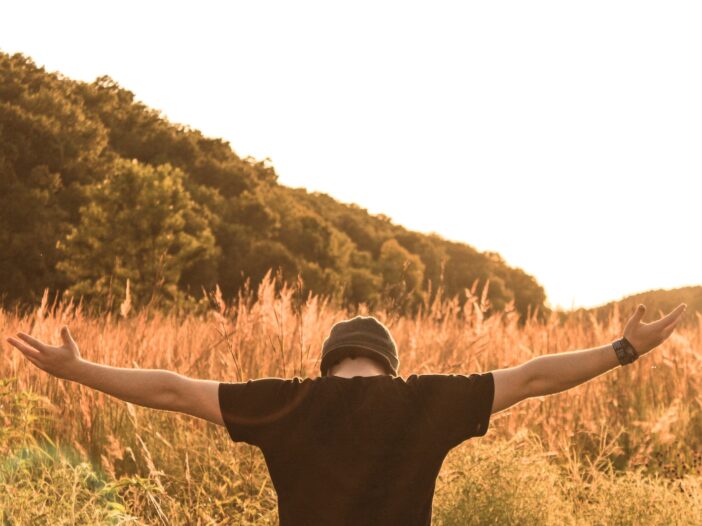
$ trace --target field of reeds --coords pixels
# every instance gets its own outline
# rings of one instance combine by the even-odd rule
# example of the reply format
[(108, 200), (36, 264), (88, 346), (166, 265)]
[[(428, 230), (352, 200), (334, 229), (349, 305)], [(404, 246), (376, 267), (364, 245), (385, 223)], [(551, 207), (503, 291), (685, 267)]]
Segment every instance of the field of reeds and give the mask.
[[(277, 525), (276, 497), (259, 449), (231, 442), (224, 429), (189, 416), (134, 406), (76, 384), (56, 379), (37, 369), (4, 341), (18, 329), (58, 343), (60, 325), (68, 324), (86, 359), (113, 366), (168, 369), (193, 377), (235, 381), (267, 376), (317, 376), (322, 343), (333, 323), (357, 314), (372, 314), (388, 325), (399, 347), (401, 376), (417, 373), (472, 373), (515, 365), (538, 355), (598, 346), (619, 337), (630, 313), (613, 311), (605, 324), (583, 315), (562, 320), (555, 314), (545, 323), (530, 319), (521, 325), (513, 309), (486, 317), (487, 302), (476, 294), (463, 308), (455, 301), (440, 298), (412, 318), (394, 315), (391, 311), (343, 311), (318, 296), (296, 303), (294, 288), (280, 288), (269, 278), (228, 306), (216, 298), (210, 311), (198, 316), (131, 311), (127, 303), (120, 314), (92, 315), (78, 305), (46, 302), (29, 313), (0, 311), (0, 525), (81, 524), (203, 524)], [(628, 368), (618, 368), (570, 391), (524, 402), (492, 418), (487, 436), (465, 442), (450, 452), (438, 479), (434, 505), (435, 525), (502, 524), (691, 524), (702, 524), (702, 316), (688, 312), (686, 322), (663, 345)]]

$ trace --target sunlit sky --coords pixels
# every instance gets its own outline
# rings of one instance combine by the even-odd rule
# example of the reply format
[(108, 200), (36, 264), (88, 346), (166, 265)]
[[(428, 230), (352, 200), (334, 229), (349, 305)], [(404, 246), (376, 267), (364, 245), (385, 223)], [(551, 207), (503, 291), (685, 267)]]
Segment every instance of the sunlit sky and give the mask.
[(25, 53), (46, 69), (88, 82), (105, 73), (174, 122), (188, 124), (209, 136), (225, 138), (240, 156), (270, 157), (282, 184), (324, 192), (344, 202), (354, 202), (411, 229), (469, 243), (479, 249), (499, 252), (510, 265), (521, 267), (545, 287), (551, 307), (593, 306), (643, 290), (702, 284), (701, 226), (702, 122), (702, 4), (698, 2), (599, 1), (401, 2), (171, 2), (23, 2), (3, 3), (0, 21), (0, 51)]

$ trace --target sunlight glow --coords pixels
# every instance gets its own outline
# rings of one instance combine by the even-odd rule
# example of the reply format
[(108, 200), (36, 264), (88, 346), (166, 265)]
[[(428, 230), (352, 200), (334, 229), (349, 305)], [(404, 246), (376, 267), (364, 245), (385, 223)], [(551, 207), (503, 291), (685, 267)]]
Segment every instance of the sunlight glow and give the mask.
[(600, 1), (585, 2), (356, 2), (340, 5), (330, 2), (22, 2), (6, 4), (0, 22), (0, 50), (27, 54), (46, 69), (88, 82), (105, 73), (172, 120), (228, 140), (240, 156), (271, 157), (282, 184), (306, 187), (391, 217), (395, 223), (501, 253), (508, 263), (533, 274), (546, 289), (551, 306), (591, 306), (649, 289), (702, 284), (701, 214), (702, 124), (702, 5), (696, 2)]

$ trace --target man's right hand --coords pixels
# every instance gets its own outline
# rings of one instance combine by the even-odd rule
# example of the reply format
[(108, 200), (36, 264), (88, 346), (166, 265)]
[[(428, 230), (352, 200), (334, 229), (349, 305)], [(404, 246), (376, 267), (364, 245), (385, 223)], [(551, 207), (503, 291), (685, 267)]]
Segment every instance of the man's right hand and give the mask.
[(27, 359), (40, 369), (54, 376), (65, 379), (73, 380), (76, 371), (81, 359), (79, 348), (73, 339), (67, 326), (62, 326), (61, 333), (63, 345), (59, 346), (49, 345), (23, 332), (17, 332), (17, 338), (11, 337), (7, 338), (8, 342), (24, 354)]

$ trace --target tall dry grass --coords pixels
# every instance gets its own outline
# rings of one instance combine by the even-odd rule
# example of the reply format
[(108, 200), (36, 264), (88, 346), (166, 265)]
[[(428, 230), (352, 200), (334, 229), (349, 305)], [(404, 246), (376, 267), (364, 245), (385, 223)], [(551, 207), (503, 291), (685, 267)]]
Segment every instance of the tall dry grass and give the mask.
[[(67, 523), (228, 524), (277, 524), (274, 494), (261, 453), (245, 444), (233, 444), (220, 428), (191, 417), (132, 406), (85, 387), (47, 376), (3, 341), (0, 357), (0, 422), (4, 423), (0, 435), (0, 524), (15, 524), (32, 509), (45, 509), (46, 524)], [(539, 355), (602, 345), (621, 335), (628, 313), (613, 312), (605, 324), (580, 316), (559, 323), (556, 313), (545, 324), (529, 318), (522, 326), (514, 309), (488, 316), (486, 294), (472, 295), (464, 306), (440, 296), (413, 317), (402, 317), (387, 309), (370, 313), (362, 306), (353, 312), (335, 307), (322, 297), (310, 297), (298, 307), (295, 289), (284, 286), (276, 294), (276, 283), (268, 275), (255, 290), (227, 306), (217, 295), (214, 309), (202, 316), (132, 311), (126, 301), (119, 315), (94, 316), (72, 303), (49, 305), (47, 297), (33, 313), (0, 311), (0, 332), (6, 336), (22, 330), (43, 339), (58, 341), (60, 325), (68, 324), (86, 359), (114, 366), (166, 369), (194, 377), (230, 381), (269, 376), (317, 376), (322, 343), (333, 323), (360, 314), (373, 314), (389, 327), (400, 349), (400, 376), (416, 373), (469, 373), (511, 366)], [(669, 483), (699, 477), (702, 446), (701, 374), (702, 370), (702, 318), (698, 317), (649, 355), (629, 367), (617, 369), (570, 391), (524, 402), (492, 418), (490, 431), (477, 445), (471, 440), (453, 451), (441, 477), (477, 451), (490, 461), (502, 466), (503, 482), (538, 489), (538, 479), (551, 487), (551, 476), (562, 482), (563, 516), (587, 509), (573, 505), (577, 500), (598, 503), (606, 493), (586, 492), (594, 487), (621, 491), (616, 478), (601, 478), (624, 472)], [(538, 437), (540, 461), (524, 481), (508, 468), (518, 457), (488, 453), (513, 442), (514, 437)], [(439, 499), (437, 519), (451, 525), (451, 509), (458, 514), (457, 494), (472, 495), (465, 485), (469, 475), (438, 486), (438, 495), (453, 495), (449, 500)], [(663, 495), (681, 498), (675, 490), (652, 483)], [(583, 524), (596, 524), (597, 509), (588, 518), (581, 513)], [(699, 488), (683, 498), (700, 498)], [(505, 500), (507, 509), (522, 500)]]

